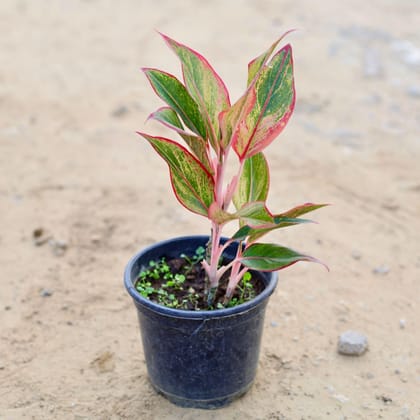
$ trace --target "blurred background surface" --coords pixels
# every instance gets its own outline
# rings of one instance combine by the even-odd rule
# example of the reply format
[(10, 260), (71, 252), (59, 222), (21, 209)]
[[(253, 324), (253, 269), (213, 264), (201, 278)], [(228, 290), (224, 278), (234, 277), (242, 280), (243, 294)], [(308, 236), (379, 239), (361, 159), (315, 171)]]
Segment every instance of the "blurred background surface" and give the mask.
[[(46, 1), (2, 0), (0, 6), (0, 264), (2, 275), (0, 294), (0, 418), (77, 418), (184, 419), (205, 418), (242, 419), (419, 418), (420, 285), (420, 167), (418, 162), (420, 147), (420, 4), (418, 0), (289, 1), (259, 0), (217, 1), (113, 0)], [(288, 127), (266, 152), (272, 169), (269, 207), (279, 212), (306, 201), (333, 203), (313, 216), (320, 224), (276, 232), (271, 239), (321, 258), (330, 266), (330, 274), (315, 266), (301, 264), (280, 273), (280, 284), (269, 306), (257, 382), (248, 395), (222, 411), (206, 413), (176, 408), (155, 394), (148, 383), (134, 310), (122, 284), (122, 272), (129, 257), (142, 246), (177, 235), (208, 233), (207, 221), (184, 210), (176, 201), (169, 186), (166, 166), (134, 131), (143, 130), (158, 134), (161, 128), (144, 120), (161, 105), (139, 69), (144, 66), (157, 67), (180, 76), (178, 61), (156, 33), (157, 29), (203, 53), (225, 81), (235, 101), (245, 89), (247, 63), (290, 27), (298, 30), (287, 37), (294, 50), (297, 106)], [(371, 349), (361, 358), (346, 358), (336, 353), (337, 335), (351, 328), (367, 334)]]

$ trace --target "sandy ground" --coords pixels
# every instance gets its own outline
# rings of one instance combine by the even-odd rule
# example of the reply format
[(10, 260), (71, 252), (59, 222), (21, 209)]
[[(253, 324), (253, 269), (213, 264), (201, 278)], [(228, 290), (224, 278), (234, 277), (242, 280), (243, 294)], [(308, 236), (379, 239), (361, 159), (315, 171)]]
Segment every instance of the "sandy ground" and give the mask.
[[(0, 270), (0, 419), (326, 419), (420, 419), (420, 353), (420, 165), (420, 79), (419, 0), (324, 1), (148, 1), (47, 1), (1, 0), (0, 5)], [(140, 66), (156, 66), (178, 74), (178, 64), (154, 30), (160, 30), (204, 53), (226, 81), (235, 99), (245, 86), (247, 63), (287, 28), (301, 29), (288, 38), (294, 47), (298, 101), (295, 115), (281, 137), (267, 150), (273, 173), (269, 207), (280, 211), (306, 201), (334, 203), (313, 216), (320, 224), (279, 231), (271, 239), (321, 258), (332, 268), (330, 273), (315, 265), (301, 264), (281, 272), (279, 286), (268, 307), (260, 364), (255, 385), (246, 396), (223, 410), (207, 412), (177, 408), (153, 392), (147, 380), (135, 310), (121, 283), (123, 268), (133, 252), (154, 241), (180, 235), (208, 233), (207, 220), (187, 213), (176, 203), (169, 186), (166, 166), (134, 132), (145, 127), (145, 116), (160, 105), (139, 70)], [(370, 351), (358, 358), (340, 356), (336, 349), (338, 334), (351, 328), (367, 335)], [(35, 246), (33, 231), (42, 228), (52, 241)], [(157, 132), (157, 126), (150, 124), (147, 130)]]

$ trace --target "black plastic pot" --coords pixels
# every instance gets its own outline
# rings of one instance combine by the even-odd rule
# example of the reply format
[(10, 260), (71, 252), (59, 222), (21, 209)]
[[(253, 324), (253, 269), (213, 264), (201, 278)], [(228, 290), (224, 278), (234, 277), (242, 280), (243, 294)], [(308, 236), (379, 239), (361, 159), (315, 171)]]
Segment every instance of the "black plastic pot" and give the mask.
[[(141, 269), (148, 266), (149, 261), (158, 259), (164, 256), (168, 258), (179, 257), (181, 253), (193, 255), (198, 246), (205, 246), (209, 236), (191, 236), (176, 238), (155, 244), (141, 251), (132, 258), (125, 269), (124, 280), (126, 289), (133, 299), (137, 309), (145, 357), (150, 381), (156, 390), (178, 406), (212, 409), (224, 406), (245, 393), (251, 386), (255, 377), (258, 362), (265, 310), (268, 299), (276, 287), (277, 273), (259, 273), (266, 285), (265, 289), (253, 300), (232, 308), (210, 311), (190, 311), (167, 308), (142, 297), (134, 288), (135, 281)], [(231, 244), (223, 255), (231, 259), (236, 255), (237, 244)]]

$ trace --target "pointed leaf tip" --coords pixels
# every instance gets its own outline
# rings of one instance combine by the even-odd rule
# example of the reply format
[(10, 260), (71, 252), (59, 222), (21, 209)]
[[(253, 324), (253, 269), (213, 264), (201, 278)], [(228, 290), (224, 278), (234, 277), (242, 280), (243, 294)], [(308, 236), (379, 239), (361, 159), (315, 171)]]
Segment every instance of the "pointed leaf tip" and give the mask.
[(225, 120), (232, 126), (231, 140), (235, 151), (241, 160), (250, 157), (264, 149), (278, 136), (285, 127), (294, 110), (295, 100), (295, 91), (293, 75), (293, 62), (291, 46), (288, 44), (282, 48), (267, 63), (267, 56), (258, 64), (258, 68), (244, 96), (234, 104)]
[(282, 34), (269, 48), (268, 50), (263, 53), (259, 56), (253, 59), (248, 65), (248, 81), (247, 85), (249, 86), (254, 80), (257, 75), (265, 65), (276, 48), (279, 43), (289, 34), (296, 29), (291, 29)]
[(172, 108), (181, 118), (187, 127), (195, 133), (203, 138), (206, 138), (206, 128), (197, 104), (188, 92), (185, 86), (174, 76), (166, 72), (157, 69), (144, 67), (144, 72), (156, 94)]
[(163, 34), (161, 34), (165, 42), (175, 53), (181, 61), (184, 81), (187, 90), (198, 106), (201, 115), (205, 123), (207, 133), (210, 143), (216, 151), (219, 147), (220, 132), (219, 127), (219, 114), (230, 107), (230, 103), (229, 94), (223, 81), (204, 56), (187, 46), (178, 42)]

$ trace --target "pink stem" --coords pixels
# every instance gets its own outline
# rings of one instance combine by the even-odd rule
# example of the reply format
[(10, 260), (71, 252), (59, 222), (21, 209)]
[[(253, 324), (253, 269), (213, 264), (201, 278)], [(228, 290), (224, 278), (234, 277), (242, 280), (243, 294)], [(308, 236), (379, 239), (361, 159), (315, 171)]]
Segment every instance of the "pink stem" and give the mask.
[(234, 290), (236, 286), (240, 280), (243, 274), (241, 274), (243, 270), (240, 271), (241, 265), (240, 259), (242, 255), (242, 243), (239, 243), (238, 246), (237, 254), (235, 258), (232, 262), (232, 268), (230, 277), (228, 285), (225, 296), (225, 300), (226, 302), (230, 300), (232, 296)]
[[(241, 242), (238, 246), (237, 254), (234, 260), (227, 266), (218, 269), (218, 264), (223, 252), (232, 241), (229, 241), (223, 245), (220, 244), (222, 229), (222, 225), (212, 221), (212, 227), (211, 248), (210, 263), (203, 264), (208, 276), (210, 292), (218, 287), (219, 281), (222, 275), (231, 267), (231, 274), (226, 294), (225, 301), (229, 301), (236, 286), (246, 271), (241, 270), (240, 258), (242, 254)], [(229, 148), (219, 156), (216, 166), (215, 175), (215, 201), (221, 209), (227, 209), (230, 204), (242, 173), (244, 165), (244, 159), (241, 159), (237, 175), (233, 177), (225, 192), (223, 192), (223, 183), (225, 172), (225, 165), (229, 152)]]
[[(223, 250), (220, 244), (222, 225), (219, 224), (213, 221), (212, 224), (211, 252), (210, 263), (207, 272), (209, 279), (209, 283), (210, 289), (218, 287), (219, 278), (218, 273), (218, 263)], [(215, 178), (215, 202), (223, 209), (223, 182), (225, 169), (224, 166), (225, 162), (223, 156), (219, 156), (216, 167)]]
[(219, 225), (213, 222), (212, 227), (212, 234), (211, 251), (210, 264), (208, 270), (209, 284), (210, 288), (214, 288), (218, 286), (218, 272), (217, 274), (218, 263), (221, 253), (220, 241), (221, 235), (221, 230)]

